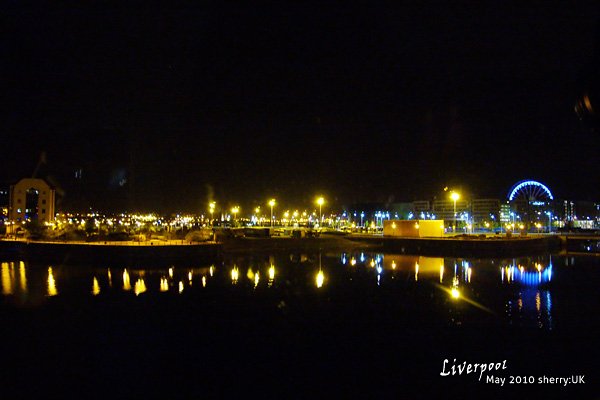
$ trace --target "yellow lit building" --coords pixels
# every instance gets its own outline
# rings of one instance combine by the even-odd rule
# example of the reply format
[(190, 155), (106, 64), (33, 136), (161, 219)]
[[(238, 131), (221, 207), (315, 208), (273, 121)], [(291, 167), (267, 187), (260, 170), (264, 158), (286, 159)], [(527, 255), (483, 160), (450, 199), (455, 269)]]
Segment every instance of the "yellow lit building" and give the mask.
[(443, 237), (444, 233), (444, 224), (443, 220), (384, 220), (383, 233), (384, 236), (397, 237)]
[(16, 223), (28, 220), (36, 220), (40, 222), (52, 222), (55, 217), (55, 191), (43, 179), (26, 178), (21, 180), (15, 185), (11, 186), (9, 200), (9, 221)]

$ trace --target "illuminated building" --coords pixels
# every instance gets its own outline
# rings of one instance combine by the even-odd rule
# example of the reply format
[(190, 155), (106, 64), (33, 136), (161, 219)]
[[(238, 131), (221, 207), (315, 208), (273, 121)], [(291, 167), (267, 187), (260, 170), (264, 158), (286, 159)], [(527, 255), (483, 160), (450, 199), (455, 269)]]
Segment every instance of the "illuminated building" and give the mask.
[(441, 220), (385, 220), (383, 223), (383, 232), (384, 236), (399, 237), (444, 237), (444, 222)]
[(42, 179), (26, 178), (21, 180), (15, 185), (11, 186), (9, 198), (9, 221), (16, 222), (29, 221), (50, 222), (54, 220), (55, 212), (55, 191)]
[(506, 204), (501, 204), (500, 207), (500, 222), (503, 223), (509, 223), (512, 221), (511, 214), (511, 210), (510, 206), (507, 202)]
[[(435, 216), (439, 219), (446, 221), (453, 221), (454, 219), (455, 202), (450, 199), (444, 199), (442, 200), (435, 200), (433, 203), (433, 212)], [(460, 221), (461, 219), (461, 215), (465, 213), (469, 213), (469, 204), (467, 200), (456, 200), (456, 213)]]
[(500, 199), (487, 199), (473, 199), (471, 203), (471, 211), (473, 219), (474, 224), (480, 225), (484, 222), (488, 221), (496, 221), (499, 219), (500, 209)]
[(413, 204), (413, 211), (415, 215), (419, 215), (421, 213), (427, 213), (431, 211), (431, 202), (427, 200), (423, 200), (419, 201), (415, 201), (411, 204)]
[(563, 201), (564, 213), (564, 221), (568, 222), (572, 222), (576, 219), (575, 204), (573, 201), (565, 200)]

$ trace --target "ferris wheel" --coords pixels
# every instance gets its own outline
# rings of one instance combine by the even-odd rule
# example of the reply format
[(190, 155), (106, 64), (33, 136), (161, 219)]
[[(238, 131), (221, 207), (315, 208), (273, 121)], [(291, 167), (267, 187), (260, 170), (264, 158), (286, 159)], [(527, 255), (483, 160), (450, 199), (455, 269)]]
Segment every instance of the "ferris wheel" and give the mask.
[(511, 189), (508, 196), (508, 201), (524, 200), (530, 203), (544, 202), (548, 202), (555, 199), (548, 187), (541, 183), (533, 180), (522, 180), (524, 181), (517, 182)]

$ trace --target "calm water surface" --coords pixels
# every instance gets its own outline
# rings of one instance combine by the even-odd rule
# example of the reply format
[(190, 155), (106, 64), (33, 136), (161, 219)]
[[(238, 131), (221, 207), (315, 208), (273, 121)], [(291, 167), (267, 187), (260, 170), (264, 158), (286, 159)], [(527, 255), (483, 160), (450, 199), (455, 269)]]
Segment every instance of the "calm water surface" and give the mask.
[[(185, 296), (206, 294), (217, 300), (234, 294), (245, 297), (247, 302), (268, 294), (275, 299), (280, 296), (279, 310), (286, 307), (285, 298), (292, 297), (297, 302), (312, 302), (323, 293), (348, 296), (366, 302), (377, 303), (382, 300), (401, 303), (409, 308), (418, 308), (420, 312), (446, 316), (459, 325), (464, 322), (455, 314), (458, 308), (465, 314), (488, 314), (493, 317), (489, 322), (526, 325), (550, 331), (557, 323), (567, 325), (576, 321), (567, 314), (560, 320), (553, 318), (553, 296), (559, 296), (561, 287), (579, 283), (581, 287), (577, 301), (583, 305), (597, 300), (596, 293), (585, 288), (600, 285), (600, 271), (597, 258), (560, 257), (548, 255), (505, 259), (459, 259), (358, 252), (335, 254), (307, 254), (244, 256), (198, 265), (145, 269), (139, 266), (115, 265), (100, 269), (83, 266), (37, 265), (21, 261), (0, 263), (1, 292), (4, 297), (4, 307), (30, 307), (43, 306), (55, 297), (62, 297), (67, 301), (77, 302), (88, 297), (104, 298), (120, 294), (134, 298), (140, 296), (155, 296), (159, 300), (174, 295)], [(125, 304), (128, 298), (120, 296)]]
[[(136, 265), (108, 265), (104, 268), (58, 265), (38, 265), (17, 260), (0, 263), (0, 276), (5, 360), (19, 363), (39, 357), (43, 370), (60, 359), (78, 366), (66, 370), (77, 375), (81, 351), (87, 351), (92, 361), (83, 362), (92, 374), (108, 381), (124, 379), (122, 374), (132, 374), (138, 379), (160, 376), (166, 365), (176, 365), (180, 372), (169, 376), (184, 377), (195, 371), (221, 377), (226, 374), (250, 380), (286, 370), (278, 382), (302, 381), (307, 371), (329, 374), (335, 383), (333, 370), (345, 371), (344, 385), (373, 394), (398, 395), (398, 386), (389, 382), (403, 382), (406, 388), (431, 388), (430, 384), (447, 385), (450, 381), (439, 381), (443, 358), (476, 361), (509, 360), (516, 374), (564, 373), (587, 373), (588, 380), (598, 379), (583, 367), (597, 357), (598, 313), (600, 309), (600, 257), (543, 256), (500, 259), (440, 258), (362, 252), (276, 254), (229, 256), (208, 264), (152, 268)], [(199, 385), (196, 391), (217, 395), (228, 385)], [(452, 381), (485, 391), (491, 388), (462, 376)], [(354, 382), (354, 377), (393, 379), (372, 387), (364, 381)], [(280, 393), (287, 394), (291, 383), (284, 383)], [(595, 387), (591, 380), (586, 390)], [(30, 376), (42, 370), (33, 369)]]

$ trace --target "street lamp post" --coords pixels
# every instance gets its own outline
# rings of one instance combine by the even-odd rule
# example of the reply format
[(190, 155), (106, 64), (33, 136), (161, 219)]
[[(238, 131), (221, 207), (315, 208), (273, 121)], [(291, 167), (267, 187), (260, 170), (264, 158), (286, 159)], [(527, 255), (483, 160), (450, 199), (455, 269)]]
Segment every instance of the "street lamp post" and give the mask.
[(234, 225), (237, 225), (236, 220), (237, 214), (239, 211), (239, 206), (234, 206), (231, 210), (232, 213), (234, 217)]
[(255, 225), (258, 225), (258, 223), (260, 220), (260, 207), (256, 207), (254, 211), (255, 211), (255, 215), (256, 219), (255, 221)]
[(209, 203), (209, 211), (211, 215), (211, 223), (212, 225), (213, 218), (213, 214), (216, 206), (216, 202), (213, 201)]
[(276, 204), (276, 200), (275, 199), (271, 199), (268, 203), (271, 209), (271, 214), (270, 225), (272, 228), (273, 224), (273, 208)]
[(453, 201), (454, 207), (454, 212), (453, 217), (454, 215), (454, 221), (453, 232), (456, 233), (456, 203), (460, 196), (458, 193), (454, 192), (452, 192), (450, 196)]
[(316, 201), (319, 206), (319, 223), (321, 226), (322, 222), (322, 205), (323, 205), (325, 200), (324, 199), (323, 197), (318, 197)]

